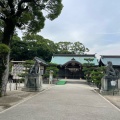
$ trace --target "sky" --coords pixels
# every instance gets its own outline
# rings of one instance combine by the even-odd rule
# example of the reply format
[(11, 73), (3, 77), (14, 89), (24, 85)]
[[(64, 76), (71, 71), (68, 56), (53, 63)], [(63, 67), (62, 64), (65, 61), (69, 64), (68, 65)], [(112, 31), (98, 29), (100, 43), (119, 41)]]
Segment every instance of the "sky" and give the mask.
[(78, 41), (82, 43), (90, 50), (88, 54), (92, 54), (103, 55), (120, 55), (120, 0), (63, 0), (62, 2), (64, 6), (62, 11), (59, 17), (53, 21), (47, 20), (46, 19), (44, 30), (43, 28), (39, 34), (40, 35), (41, 35), (45, 38), (47, 38), (55, 42), (66, 41), (72, 42), (76, 42)]

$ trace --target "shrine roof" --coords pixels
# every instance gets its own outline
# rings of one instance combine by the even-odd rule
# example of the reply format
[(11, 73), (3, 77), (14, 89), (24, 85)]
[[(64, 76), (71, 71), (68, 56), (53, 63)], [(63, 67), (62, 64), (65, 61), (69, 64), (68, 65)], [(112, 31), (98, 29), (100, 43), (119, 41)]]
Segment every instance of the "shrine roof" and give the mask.
[(95, 59), (90, 63), (96, 64), (94, 65), (98, 65), (98, 62), (96, 56), (95, 58), (95, 54), (86, 54), (82, 55), (68, 54), (54, 54), (52, 57), (51, 63), (55, 63), (59, 65), (62, 65), (68, 62), (68, 61), (72, 61), (70, 60), (74, 59), (80, 63), (82, 64), (85, 63), (89, 63), (85, 60), (83, 59), (88, 58), (90, 58)]
[(49, 65), (42, 59), (37, 57), (33, 58), (39, 63), (45, 65)]
[(120, 55), (101, 55), (101, 59), (100, 57), (101, 62), (105, 65), (107, 65), (107, 62), (110, 61), (111, 61), (113, 65), (120, 65)]

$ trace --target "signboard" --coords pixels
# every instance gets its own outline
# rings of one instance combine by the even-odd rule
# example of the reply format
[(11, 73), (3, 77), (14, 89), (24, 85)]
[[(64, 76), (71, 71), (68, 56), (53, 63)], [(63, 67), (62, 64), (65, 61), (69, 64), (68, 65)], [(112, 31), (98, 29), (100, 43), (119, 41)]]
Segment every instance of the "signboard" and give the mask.
[(111, 86), (116, 86), (116, 81), (111, 80), (113, 81), (111, 81)]
[(15, 64), (12, 66), (12, 70), (11, 74), (13, 75), (13, 79), (20, 79), (22, 78), (18, 76), (23, 73), (24, 73), (25, 67), (21, 64)]

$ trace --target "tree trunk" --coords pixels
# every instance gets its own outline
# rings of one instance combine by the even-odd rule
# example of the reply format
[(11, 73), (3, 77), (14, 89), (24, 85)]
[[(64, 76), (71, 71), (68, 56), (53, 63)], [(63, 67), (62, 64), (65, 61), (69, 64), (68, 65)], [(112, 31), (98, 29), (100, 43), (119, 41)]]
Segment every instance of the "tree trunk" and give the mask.
[(1, 88), (2, 86), (1, 91), (1, 96), (5, 96), (6, 94), (6, 89), (8, 80), (9, 72), (9, 62), (10, 54), (8, 52), (8, 54), (5, 59), (6, 59), (5, 62), (6, 62), (5, 65), (5, 69), (3, 74), (2, 75), (2, 85)]
[[(1, 86), (0, 94), (1, 96), (5, 96), (6, 94), (6, 88), (8, 80), (9, 72), (9, 65), (10, 55), (10, 51), (5, 57), (3, 61), (4, 61), (5, 70), (3, 71), (2, 75), (1, 79), (2, 78), (1, 84), (0, 88)], [(5, 25), (3, 34), (2, 43), (8, 45), (10, 48), (10, 43), (14, 32), (15, 24), (10, 20), (11, 21), (7, 21), (6, 25)]]
[(10, 44), (12, 37), (14, 33), (15, 25), (12, 20), (7, 20), (6, 25), (5, 25), (3, 34), (2, 43), (6, 44), (6, 45), (10, 46)]

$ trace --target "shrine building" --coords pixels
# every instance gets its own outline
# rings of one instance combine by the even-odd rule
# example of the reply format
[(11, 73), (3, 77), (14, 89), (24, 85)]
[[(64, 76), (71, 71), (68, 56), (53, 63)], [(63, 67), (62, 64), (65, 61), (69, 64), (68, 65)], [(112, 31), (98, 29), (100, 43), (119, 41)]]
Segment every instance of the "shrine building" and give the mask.
[(64, 78), (73, 79), (77, 79), (84, 78), (84, 74), (83, 70), (82, 70), (84, 62), (85, 63), (89, 63), (84, 59), (89, 58), (94, 60), (90, 62), (92, 63), (96, 66), (100, 65), (98, 63), (97, 57), (96, 59), (95, 54), (86, 54), (82, 55), (70, 54), (54, 54), (52, 57), (51, 63), (54, 63), (58, 65), (59, 72), (58, 74), (58, 78)]

